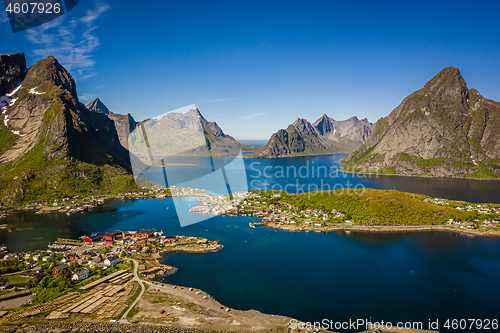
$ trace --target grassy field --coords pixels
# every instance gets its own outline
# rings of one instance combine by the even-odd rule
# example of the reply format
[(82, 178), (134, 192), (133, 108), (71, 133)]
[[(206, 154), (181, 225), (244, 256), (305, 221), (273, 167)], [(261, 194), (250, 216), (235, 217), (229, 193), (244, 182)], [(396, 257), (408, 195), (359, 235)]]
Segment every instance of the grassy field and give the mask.
[(2, 279), (6, 279), (10, 281), (11, 284), (23, 283), (27, 283), (32, 279), (28, 277), (23, 277), (19, 275), (21, 274), (12, 274), (14, 275), (9, 275), (1, 277)]
[[(290, 194), (282, 191), (280, 202), (288, 203), (302, 210), (306, 208), (321, 209), (326, 212), (330, 212), (334, 209), (346, 213), (346, 219), (351, 219), (354, 224), (399, 224), (403, 225), (416, 224), (432, 225), (445, 223), (449, 219), (464, 221), (472, 220), (478, 217), (478, 212), (459, 211), (455, 207), (467, 205), (463, 202), (447, 201), (450, 205), (441, 205), (424, 201), (428, 196), (391, 190), (364, 189), (360, 191), (342, 189), (337, 191), (325, 192), (314, 192), (298, 194)], [(487, 214), (480, 217), (487, 218)]]
[(11, 290), (0, 290), (0, 296), (7, 294), (13, 293), (13, 292), (12, 288)]

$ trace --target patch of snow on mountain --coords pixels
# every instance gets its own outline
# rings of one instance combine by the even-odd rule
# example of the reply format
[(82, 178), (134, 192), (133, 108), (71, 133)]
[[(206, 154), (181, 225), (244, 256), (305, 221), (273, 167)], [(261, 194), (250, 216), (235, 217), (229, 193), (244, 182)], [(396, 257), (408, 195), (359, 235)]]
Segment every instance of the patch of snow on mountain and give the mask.
[(41, 95), (45, 93), (43, 92), (38, 92), (36, 89), (37, 87), (33, 88), (32, 87), (29, 91), (30, 95), (31, 94)]
[(8, 106), (11, 106), (16, 102), (17, 98), (16, 99), (12, 99), (11, 96), (15, 94), (21, 87), (23, 85), (20, 85), (17, 87), (11, 92), (5, 95), (0, 97), (0, 108), (1, 108), (3, 112), (2, 111), (3, 115), (6, 111), (6, 107)]
[(9, 97), (13, 95), (21, 88), (22, 84), (19, 85), (19, 86), (14, 89), (11, 93), (6, 94), (6, 96), (10, 96)]
[(12, 131), (13, 133), (17, 135), (22, 137), (26, 135), (27, 134), (20, 134), (20, 132), (18, 131)]

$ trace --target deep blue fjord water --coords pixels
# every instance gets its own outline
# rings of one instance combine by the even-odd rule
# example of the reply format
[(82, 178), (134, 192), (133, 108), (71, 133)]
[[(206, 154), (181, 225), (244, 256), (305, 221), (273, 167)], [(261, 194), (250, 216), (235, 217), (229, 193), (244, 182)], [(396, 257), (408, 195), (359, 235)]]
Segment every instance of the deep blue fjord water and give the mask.
[[(500, 238), (474, 237), (442, 232), (386, 233), (336, 233), (290, 232), (261, 228), (252, 229), (247, 225), (257, 218), (218, 216), (184, 227), (180, 227), (172, 198), (164, 200), (111, 200), (87, 215), (65, 214), (37, 215), (26, 212), (7, 217), (2, 223), (10, 224), (9, 231), (0, 231), (0, 243), (5, 243), (11, 251), (31, 250), (44, 247), (58, 237), (75, 237), (100, 231), (154, 228), (172, 235), (202, 236), (214, 240), (219, 239), (225, 247), (221, 251), (204, 255), (170, 254), (165, 256), (164, 263), (178, 267), (178, 272), (163, 279), (169, 283), (205, 290), (226, 306), (244, 310), (255, 309), (266, 313), (290, 316), (306, 321), (365, 319), (392, 321), (422, 321), (426, 325), (428, 320), (462, 318), (498, 319), (500, 302)], [(483, 181), (397, 177), (359, 178), (353, 175), (340, 173), (336, 178), (312, 175), (312, 167), (324, 166), (337, 168), (339, 159), (345, 155), (327, 155), (315, 157), (271, 160), (244, 159), (248, 182), (235, 181), (234, 187), (262, 188), (295, 184), (295, 189), (312, 184), (320, 186), (351, 183), (376, 188), (392, 188), (439, 197), (479, 202), (500, 202), (500, 190), (496, 181)], [(309, 171), (308, 177), (281, 176), (279, 166), (291, 169), (306, 166)], [(196, 198), (182, 198), (185, 210), (195, 204)], [(146, 177), (154, 181), (162, 176), (158, 170), (152, 170)], [(237, 179), (241, 171), (227, 167), (231, 179)], [(187, 166), (185, 173), (193, 172)]]
[[(393, 176), (355, 175), (338, 171), (341, 165), (340, 161), (347, 154), (332, 154), (328, 155), (273, 159), (237, 158), (230, 157), (214, 158), (216, 167), (230, 163), (225, 167), (233, 191), (251, 189), (272, 189), (285, 190), (290, 193), (305, 192), (320, 190), (326, 191), (341, 188), (362, 187), (380, 189), (392, 189), (450, 199), (481, 203), (500, 203), (500, 181), (491, 181), (464, 179), (412, 177)], [(210, 181), (206, 182), (197, 177), (204, 175), (202, 170), (209, 170), (210, 160), (205, 158), (197, 158), (184, 159), (178, 158), (179, 163), (196, 163), (196, 166), (172, 166), (167, 168), (167, 173), (171, 174), (173, 180), (184, 180), (196, 177), (196, 181), (186, 182), (189, 186), (203, 188), (210, 188), (215, 192), (225, 191), (225, 184), (214, 184)], [(163, 170), (159, 168), (150, 168), (142, 176), (163, 185), (169, 185), (165, 180)]]
[(238, 140), (240, 143), (252, 146), (256, 146), (256, 147), (265, 145), (268, 141), (269, 140)]

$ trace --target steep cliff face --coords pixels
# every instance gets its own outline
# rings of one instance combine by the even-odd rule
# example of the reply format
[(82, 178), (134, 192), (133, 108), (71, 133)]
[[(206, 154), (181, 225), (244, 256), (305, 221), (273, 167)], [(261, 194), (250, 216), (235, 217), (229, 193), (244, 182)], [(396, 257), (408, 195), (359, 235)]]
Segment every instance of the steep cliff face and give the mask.
[(52, 56), (38, 62), (30, 68), (21, 86), (13, 96), (16, 102), (6, 108), (4, 113), (8, 129), (15, 133), (19, 133), (19, 138), (13, 147), (0, 156), (0, 165), (14, 162), (21, 156), (38, 144), (43, 143), (42, 155), (48, 158), (66, 157), (84, 162), (99, 164), (117, 164), (127, 169), (126, 151), (120, 146), (117, 133), (113, 123), (106, 116), (87, 111), (83, 105), (78, 101), (75, 82), (69, 73)]
[(124, 147), (128, 149), (128, 137), (132, 131), (136, 128), (138, 124), (135, 120), (130, 114), (124, 115), (117, 113), (111, 112), (103, 102), (98, 98), (96, 98), (86, 106), (88, 110), (97, 113), (106, 115), (109, 119), (113, 121), (118, 135), (120, 144)]
[[(114, 180), (128, 174), (131, 170), (128, 152), (121, 146), (113, 121), (104, 115), (89, 111), (78, 100), (75, 82), (69, 73), (60, 65), (56, 59), (51, 56), (38, 62), (29, 69), (23, 82), (16, 90), (10, 93), (8, 105), (2, 108), (2, 122), (0, 146), (0, 166), (2, 173), (0, 180), (0, 188), (4, 203), (22, 201), (51, 182), (51, 178), (72, 174), (74, 178), (53, 188), (54, 193), (74, 193), (79, 184), (77, 180), (83, 177), (81, 184), (88, 182), (91, 173), (99, 176), (87, 186), (97, 189), (107, 188), (113, 185)], [(36, 190), (32, 185), (37, 183)]]
[(128, 149), (128, 137), (132, 131), (136, 128), (138, 124), (133, 117), (129, 114), (125, 115), (114, 113), (110, 111), (108, 115), (109, 119), (113, 120), (119, 138), (120, 144), (124, 147)]
[(406, 175), (420, 175), (454, 177), (467, 177), (488, 178), (500, 175), (500, 132), (500, 106), (498, 102), (486, 99), (473, 89), (468, 89), (465, 81), (457, 68), (449, 67), (442, 70), (421, 89), (408, 96), (385, 118), (378, 121), (372, 133), (363, 145), (344, 160), (345, 169)]
[(304, 119), (298, 119), (284, 130), (283, 129), (272, 135), (267, 144), (255, 152), (251, 157), (264, 158), (274, 158), (323, 154), (352, 152), (364, 142), (370, 133), (373, 126), (367, 119), (361, 120), (355, 117), (342, 121), (336, 121), (325, 114), (313, 124)]
[(16, 88), (19, 83), (23, 80), (26, 73), (26, 62), (25, 58), (24, 53), (13, 53), (9, 54), (4, 54), (0, 55), (0, 96), (4, 96)]
[[(140, 122), (139, 126), (143, 127), (147, 136), (148, 144), (156, 162), (166, 157), (181, 156), (236, 156), (244, 146), (229, 135), (225, 134), (221, 128), (214, 122), (210, 122), (205, 119), (198, 109), (192, 109), (185, 113), (168, 113), (158, 119), (148, 119)], [(129, 139), (129, 147), (130, 151), (144, 161), (148, 161), (150, 157), (149, 149), (145, 149), (143, 134), (143, 130), (133, 132)]]
[(360, 143), (364, 143), (373, 129), (373, 125), (366, 119), (360, 120), (355, 116), (343, 121), (337, 121), (324, 114), (321, 118), (314, 122), (313, 126), (321, 136), (328, 140), (339, 141), (342, 139), (348, 139), (354, 142)]
[(252, 155), (252, 157), (257, 157), (272, 158), (306, 155), (323, 154), (328, 153), (328, 148), (318, 137), (318, 135), (310, 123), (303, 119), (297, 119), (293, 124), (288, 126), (286, 130), (279, 130), (277, 133), (273, 134), (268, 143)]

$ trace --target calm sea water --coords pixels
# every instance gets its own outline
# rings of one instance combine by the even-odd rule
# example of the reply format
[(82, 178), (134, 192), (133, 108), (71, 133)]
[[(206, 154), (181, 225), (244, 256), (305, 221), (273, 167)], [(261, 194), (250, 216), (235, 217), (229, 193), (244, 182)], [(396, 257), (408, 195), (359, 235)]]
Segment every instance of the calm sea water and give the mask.
[[(331, 190), (343, 187), (344, 188), (362, 187), (380, 189), (394, 189), (402, 191), (429, 195), (435, 197), (481, 203), (500, 203), (500, 181), (493, 181), (462, 179), (389, 176), (378, 176), (372, 175), (360, 176), (338, 171), (341, 165), (340, 161), (347, 154), (334, 154), (321, 156), (274, 159), (265, 159), (243, 158), (236, 159), (236, 163), (231, 163), (225, 168), (231, 183), (232, 191), (251, 189), (274, 189), (285, 190), (291, 193), (306, 192), (318, 190)], [(197, 178), (193, 181), (186, 181), (185, 184), (193, 187), (208, 188), (217, 193), (225, 190), (225, 184), (218, 184), (208, 181), (200, 180), (203, 173), (199, 170), (206, 170), (210, 164), (209, 159), (179, 159), (179, 163), (196, 163), (196, 166), (173, 166), (166, 169), (167, 173), (174, 174), (175, 178), (185, 180)], [(150, 168), (142, 176), (163, 185), (168, 185), (164, 177), (163, 168)], [(216, 167), (234, 161), (234, 158), (214, 158)]]
[(265, 145), (266, 143), (267, 145), (268, 140), (239, 140), (240, 143), (252, 146), (256, 146), (256, 147)]
[[(185, 227), (180, 227), (173, 202), (170, 198), (166, 200), (111, 200), (87, 215), (67, 214), (40, 215), (21, 213), (8, 217), (2, 222), (10, 225), (9, 231), (0, 231), (0, 241), (14, 251), (31, 250), (44, 247), (58, 237), (75, 237), (100, 231), (152, 228), (174, 235), (200, 236), (221, 241), (225, 246), (220, 252), (203, 255), (173, 254), (165, 255), (164, 262), (179, 268), (179, 272), (165, 278), (165, 282), (204, 289), (227, 306), (239, 309), (256, 309), (263, 312), (290, 316), (306, 321), (318, 321), (326, 318), (336, 321), (371, 317), (373, 321), (421, 321), (427, 323), (429, 319), (498, 318), (500, 286), (500, 240), (496, 238), (467, 236), (448, 233), (417, 232), (413, 233), (331, 233), (327, 234), (278, 231), (265, 228), (250, 229), (247, 224), (256, 218), (219, 216)], [(337, 178), (310, 176), (299, 179), (299, 184), (315, 184), (356, 182), (375, 188), (393, 188), (447, 198), (481, 202), (500, 202), (498, 182), (397, 177), (359, 178), (349, 174), (339, 174)], [(340, 166), (338, 161), (342, 156), (331, 155), (318, 157), (272, 160), (245, 159), (246, 186), (268, 183), (283, 186), (298, 180), (291, 177), (282, 177), (275, 172), (279, 166), (298, 167), (308, 165)], [(196, 204), (196, 198), (183, 198), (185, 210)], [(159, 176), (152, 172), (147, 177), (154, 181)], [(263, 174), (259, 177), (251, 177), (259, 172)], [(228, 172), (241, 172), (229, 168)]]

